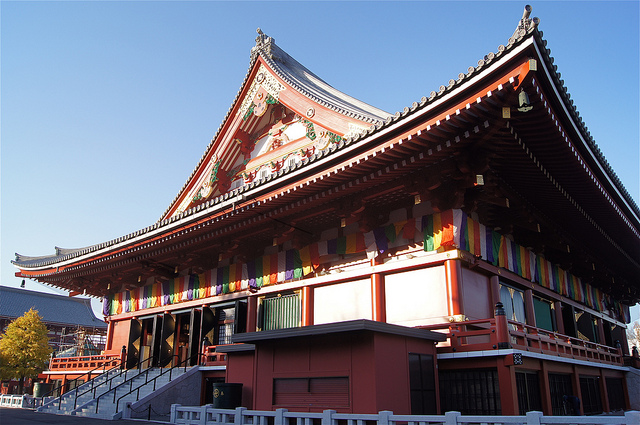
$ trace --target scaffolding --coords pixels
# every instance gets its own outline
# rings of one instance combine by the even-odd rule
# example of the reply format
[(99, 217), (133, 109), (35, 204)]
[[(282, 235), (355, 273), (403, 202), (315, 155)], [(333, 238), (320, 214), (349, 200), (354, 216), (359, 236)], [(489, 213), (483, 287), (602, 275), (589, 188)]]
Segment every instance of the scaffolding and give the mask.
[(67, 326), (61, 328), (60, 335), (54, 340), (50, 340), (50, 344), (54, 350), (56, 357), (69, 357), (80, 356), (99, 355), (104, 350), (106, 343), (106, 329), (93, 327), (78, 326), (73, 327)]

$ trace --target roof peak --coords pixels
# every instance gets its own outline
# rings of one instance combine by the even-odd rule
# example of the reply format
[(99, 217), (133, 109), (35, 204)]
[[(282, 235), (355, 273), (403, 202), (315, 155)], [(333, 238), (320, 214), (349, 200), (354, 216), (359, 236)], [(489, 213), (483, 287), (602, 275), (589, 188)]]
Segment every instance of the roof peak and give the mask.
[(524, 36), (529, 32), (537, 27), (540, 21), (538, 17), (529, 18), (532, 8), (530, 5), (525, 5), (522, 17), (519, 21), (517, 26), (514, 32), (509, 41), (512, 42)]
[(281, 58), (274, 54), (272, 47), (276, 45), (274, 38), (267, 35), (258, 27), (256, 30), (258, 34), (255, 40), (256, 44), (251, 50), (251, 63), (259, 55), (261, 50), (265, 54), (271, 59), (276, 60), (280, 60)]

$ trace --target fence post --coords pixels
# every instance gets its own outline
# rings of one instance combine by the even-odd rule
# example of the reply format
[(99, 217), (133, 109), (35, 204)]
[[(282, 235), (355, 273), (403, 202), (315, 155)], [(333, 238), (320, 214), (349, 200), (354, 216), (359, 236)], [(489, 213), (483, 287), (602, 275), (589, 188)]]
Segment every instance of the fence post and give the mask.
[(540, 421), (543, 416), (543, 412), (537, 411), (530, 411), (526, 413), (526, 424), (529, 425), (540, 425), (542, 421)]
[(248, 409), (244, 407), (238, 407), (235, 409), (234, 418), (234, 424), (237, 425), (242, 425), (243, 423), (243, 412)]
[(337, 413), (335, 412), (337, 411), (333, 410), (327, 409), (329, 410), (324, 410), (322, 414), (321, 424), (324, 425), (334, 425), (333, 414)]
[(170, 423), (171, 423), (175, 424), (177, 419), (177, 408), (180, 407), (180, 404), (172, 404), (171, 407), (170, 419)]
[(285, 421), (284, 414), (289, 410), (282, 408), (278, 409), (276, 409), (274, 419), (274, 425), (285, 425)]
[(625, 425), (635, 425), (640, 423), (640, 411), (629, 411), (625, 412)]
[(206, 425), (207, 412), (209, 405), (205, 404), (200, 407), (200, 415), (199, 424), (202, 425)]
[(390, 420), (390, 416), (394, 414), (393, 413), (392, 411), (382, 411), (378, 412), (378, 425), (391, 425)]
[(131, 406), (132, 402), (129, 401), (124, 403), (122, 419), (131, 419), (131, 413), (132, 415)]
[(445, 418), (444, 425), (458, 425), (459, 421), (459, 417), (461, 416), (461, 413), (456, 411), (448, 411), (450, 412), (445, 412)]

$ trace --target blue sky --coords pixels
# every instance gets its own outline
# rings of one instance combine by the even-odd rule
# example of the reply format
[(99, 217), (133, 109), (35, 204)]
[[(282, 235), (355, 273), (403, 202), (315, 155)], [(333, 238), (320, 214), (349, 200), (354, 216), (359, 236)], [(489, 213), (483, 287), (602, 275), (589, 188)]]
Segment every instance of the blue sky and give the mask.
[[(11, 262), (15, 252), (27, 255), (53, 254), (54, 246), (76, 248), (106, 241), (146, 227), (158, 220), (187, 179), (221, 123), (246, 74), (257, 27), (276, 39), (278, 45), (334, 87), (393, 114), (420, 99), (508, 41), (521, 17), (525, 2), (284, 2), (21, 2), (1, 1), (1, 285), (20, 285)], [(639, 2), (530, 2), (565, 84), (593, 137), (635, 201), (640, 200), (639, 95)], [(28, 281), (27, 289), (46, 290), (43, 285)]]

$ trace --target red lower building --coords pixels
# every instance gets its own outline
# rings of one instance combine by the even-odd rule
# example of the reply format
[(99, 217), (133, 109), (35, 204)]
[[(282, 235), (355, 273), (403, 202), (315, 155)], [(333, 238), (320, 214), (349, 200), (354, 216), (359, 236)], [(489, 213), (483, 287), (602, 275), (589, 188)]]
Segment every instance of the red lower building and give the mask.
[(125, 368), (199, 365), (203, 392), (192, 404), (210, 402), (218, 382), (242, 384), (241, 405), (254, 409), (335, 410), (362, 414), (388, 409), (398, 413), (433, 413), (455, 410), (468, 414), (514, 415), (537, 409), (549, 414), (598, 413), (630, 408), (630, 368), (637, 364), (624, 338), (630, 307), (640, 299), (640, 211), (588, 133), (564, 87), (537, 24), (527, 10), (508, 42), (442, 87), (392, 115), (335, 90), (277, 46), (274, 39), (259, 31), (246, 78), (212, 142), (161, 220), (134, 233), (83, 249), (36, 260), (16, 256), (17, 275), (67, 289), (104, 297), (104, 314), (109, 324), (105, 355), (118, 356), (126, 348)]

